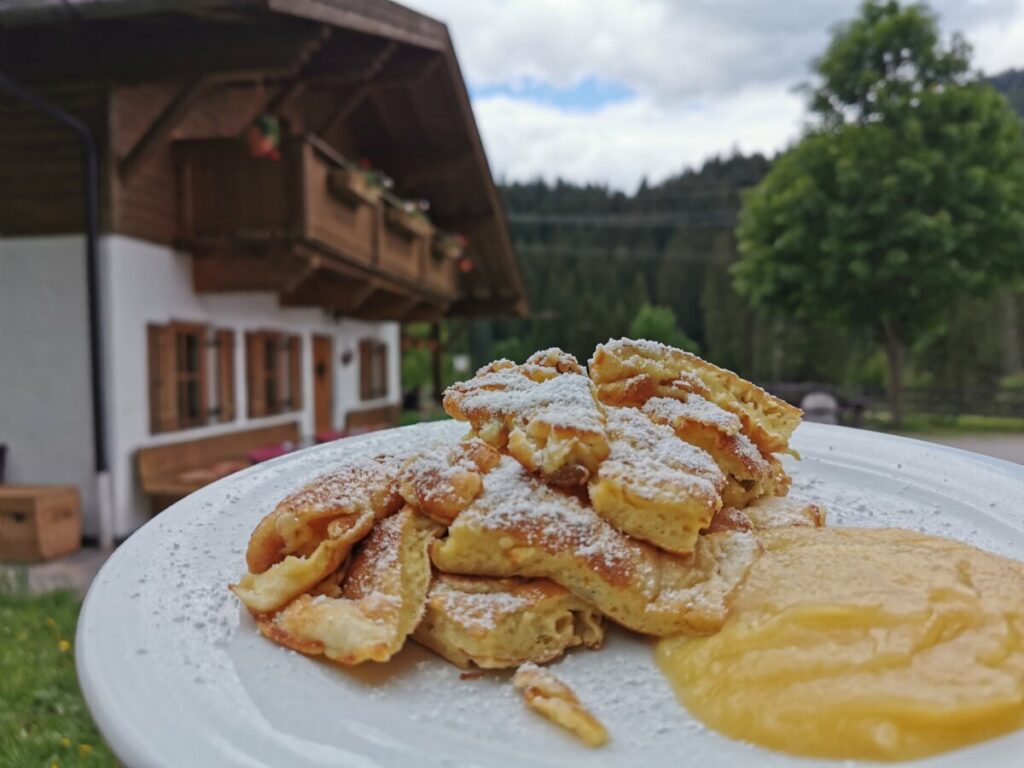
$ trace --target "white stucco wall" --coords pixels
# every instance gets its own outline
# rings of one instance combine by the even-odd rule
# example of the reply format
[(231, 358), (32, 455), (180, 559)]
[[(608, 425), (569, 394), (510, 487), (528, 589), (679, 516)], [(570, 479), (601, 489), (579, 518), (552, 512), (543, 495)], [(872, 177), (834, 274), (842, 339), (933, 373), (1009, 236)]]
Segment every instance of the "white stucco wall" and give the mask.
[[(106, 315), (107, 388), (110, 398), (110, 437), (115, 530), (117, 536), (125, 536), (148, 519), (151, 507), (137, 486), (135, 453), (140, 447), (181, 441), (241, 429), (299, 420), (303, 436), (313, 432), (313, 388), (311, 355), (312, 333), (334, 337), (334, 426), (342, 427), (347, 411), (397, 402), (400, 398), (400, 331), (398, 323), (375, 323), (346, 319), (336, 321), (319, 308), (281, 308), (274, 293), (232, 293), (197, 295), (192, 290), (191, 257), (166, 247), (114, 234), (103, 239), (103, 286)], [(236, 331), (236, 421), (158, 435), (150, 435), (148, 392), (147, 323), (164, 323), (171, 320), (202, 322)], [(302, 335), (303, 410), (259, 419), (248, 419), (245, 381), (244, 332), (267, 328)], [(370, 401), (359, 400), (358, 342), (364, 338), (376, 338), (387, 343), (390, 351), (388, 397)], [(340, 359), (344, 350), (352, 351), (352, 362), (343, 366)]]
[(85, 534), (95, 536), (97, 519), (92, 427), (84, 237), (76, 236), (0, 239), (0, 443), (8, 443), (6, 482), (14, 484), (74, 484), (80, 488)]

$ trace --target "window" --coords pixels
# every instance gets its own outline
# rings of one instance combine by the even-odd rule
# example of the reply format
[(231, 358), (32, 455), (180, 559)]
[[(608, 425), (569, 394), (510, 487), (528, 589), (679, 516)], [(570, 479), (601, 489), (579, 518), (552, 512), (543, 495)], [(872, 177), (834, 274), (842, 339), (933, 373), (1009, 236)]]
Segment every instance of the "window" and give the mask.
[(203, 425), (206, 421), (207, 413), (206, 351), (204, 347), (205, 326), (179, 326), (174, 329), (176, 353), (176, 404), (179, 428)]
[(147, 327), (148, 347), (150, 424), (152, 433), (169, 432), (203, 425), (216, 421), (231, 421), (234, 417), (234, 332), (229, 330), (217, 330), (211, 333), (204, 324), (173, 322), (166, 324), (152, 324)]
[(248, 415), (252, 418), (298, 410), (302, 407), (301, 378), (301, 338), (297, 336), (287, 336), (277, 331), (254, 331), (246, 334), (248, 397)]
[(387, 344), (371, 339), (365, 339), (360, 342), (360, 396), (362, 400), (371, 400), (386, 397), (388, 388), (387, 381)]

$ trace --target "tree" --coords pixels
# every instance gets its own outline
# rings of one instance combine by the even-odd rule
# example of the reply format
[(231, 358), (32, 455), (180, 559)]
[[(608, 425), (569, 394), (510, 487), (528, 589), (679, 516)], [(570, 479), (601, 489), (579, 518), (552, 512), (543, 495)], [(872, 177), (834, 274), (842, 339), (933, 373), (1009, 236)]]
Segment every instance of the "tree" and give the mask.
[(871, 329), (886, 350), (892, 421), (900, 423), (903, 351), (908, 343), (940, 321), (959, 294), (984, 295), (1024, 270), (1024, 145), (1020, 122), (1004, 98), (969, 71), (969, 46), (957, 35), (945, 46), (939, 38), (936, 16), (924, 6), (868, 0), (854, 20), (837, 28), (824, 55), (814, 63), (818, 81), (808, 88), (813, 122), (803, 139), (780, 158), (760, 184), (745, 195), (738, 230), (741, 258), (733, 270), (737, 287), (755, 306), (783, 311), (814, 322), (824, 321), (848, 330)]
[(659, 342), (692, 352), (699, 352), (699, 346), (678, 328), (675, 314), (670, 308), (645, 304), (638, 312), (631, 323), (629, 329), (629, 336), (638, 339), (646, 339)]
[(522, 340), (517, 337), (513, 337), (494, 342), (489, 356), (490, 360), (509, 359), (514, 362), (521, 363), (534, 351), (527, 349)]

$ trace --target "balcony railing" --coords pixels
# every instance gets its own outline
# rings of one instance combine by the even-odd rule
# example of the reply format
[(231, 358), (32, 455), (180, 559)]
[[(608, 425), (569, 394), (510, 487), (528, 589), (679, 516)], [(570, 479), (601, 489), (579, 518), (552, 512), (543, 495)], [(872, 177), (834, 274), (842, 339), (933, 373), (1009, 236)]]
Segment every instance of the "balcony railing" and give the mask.
[[(251, 157), (244, 142), (228, 139), (180, 141), (176, 148), (179, 166), (180, 217), (179, 238), (182, 246), (196, 251), (229, 253), (233, 250), (249, 254), (264, 252), (280, 275), (282, 258), (291, 252), (308, 259), (309, 252), (317, 253), (320, 266), (337, 269), (348, 278), (362, 278), (390, 294), (417, 297), (433, 305), (453, 302), (457, 289), (456, 262), (433, 247), (436, 231), (426, 219), (396, 206), (396, 200), (385, 191), (366, 184), (365, 176), (323, 142), (312, 137), (285, 143), (279, 161)], [(252, 289), (253, 278), (239, 276), (237, 289)], [(231, 290), (230, 270), (225, 270), (223, 290)]]

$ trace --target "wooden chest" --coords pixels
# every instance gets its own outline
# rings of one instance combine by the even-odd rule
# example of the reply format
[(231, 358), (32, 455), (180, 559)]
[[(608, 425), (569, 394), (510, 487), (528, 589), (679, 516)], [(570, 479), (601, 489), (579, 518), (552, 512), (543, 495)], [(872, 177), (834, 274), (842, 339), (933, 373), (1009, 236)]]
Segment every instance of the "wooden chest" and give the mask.
[(0, 485), (0, 560), (25, 561), (46, 560), (78, 550), (81, 543), (81, 521), (79, 493), (75, 486), (52, 485)]

